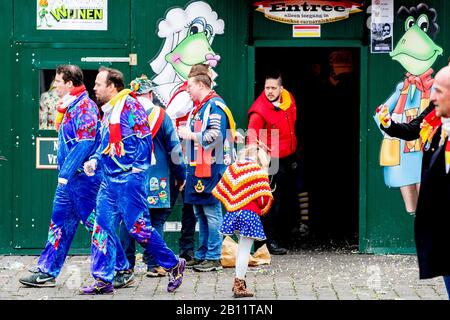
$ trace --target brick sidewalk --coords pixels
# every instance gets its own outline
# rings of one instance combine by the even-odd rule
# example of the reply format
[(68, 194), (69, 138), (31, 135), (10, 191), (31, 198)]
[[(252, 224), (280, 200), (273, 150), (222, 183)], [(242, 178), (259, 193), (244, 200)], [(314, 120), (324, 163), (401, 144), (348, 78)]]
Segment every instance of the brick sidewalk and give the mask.
[[(416, 256), (406, 255), (368, 255), (349, 253), (299, 251), (283, 256), (272, 256), (272, 264), (249, 269), (247, 276), (247, 284), (255, 293), (255, 297), (247, 299), (282, 300), (429, 300), (446, 300), (447, 296), (442, 277), (429, 280), (419, 280)], [(17, 280), (28, 273), (27, 268), (34, 266), (37, 260), (37, 256), (0, 256), (0, 300), (10, 299), (19, 300), (53, 299), (114, 300), (120, 299), (133, 300), (181, 300), (185, 299), (202, 300), (220, 299), (233, 300), (231, 290), (234, 273), (233, 267), (217, 272), (198, 273), (191, 270), (186, 271), (182, 286), (174, 294), (166, 293), (167, 278), (149, 278), (145, 276), (145, 267), (139, 258), (136, 268), (136, 282), (132, 287), (116, 290), (115, 295), (89, 296), (80, 296), (76, 292), (80, 286), (91, 284), (90, 267), (90, 259), (86, 256), (70, 256), (66, 262), (55, 288), (30, 288), (22, 286)]]

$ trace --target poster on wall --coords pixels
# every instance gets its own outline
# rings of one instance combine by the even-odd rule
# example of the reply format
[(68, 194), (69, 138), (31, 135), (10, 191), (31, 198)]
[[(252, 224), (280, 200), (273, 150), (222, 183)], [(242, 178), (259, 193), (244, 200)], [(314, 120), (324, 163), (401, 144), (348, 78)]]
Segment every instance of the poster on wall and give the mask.
[(365, 1), (342, 1), (304, 0), (291, 0), (279, 1), (268, 0), (264, 1), (254, 1), (255, 10), (264, 14), (267, 19), (278, 22), (288, 24), (304, 24), (311, 25), (329, 23), (338, 21), (348, 19), (351, 14), (361, 12)]
[(371, 53), (388, 53), (392, 51), (393, 47), (393, 22), (394, 18), (393, 13), (394, 6), (393, 4), (393, 0), (372, 0), (371, 34)]
[(108, 7), (108, 0), (36, 0), (37, 5), (36, 18), (36, 26), (37, 30), (87, 30), (104, 31), (108, 29), (107, 17)]

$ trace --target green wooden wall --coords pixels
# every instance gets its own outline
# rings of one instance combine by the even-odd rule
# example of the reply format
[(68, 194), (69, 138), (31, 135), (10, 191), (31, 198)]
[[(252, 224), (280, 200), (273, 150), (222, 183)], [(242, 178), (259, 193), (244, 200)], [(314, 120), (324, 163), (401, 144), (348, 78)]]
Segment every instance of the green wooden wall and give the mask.
[(0, 160), (0, 250), (3, 248), (10, 248), (11, 242), (13, 224), (12, 213), (12, 208), (13, 190), (11, 186), (12, 182), (12, 160), (11, 156), (12, 150), (12, 143), (13, 135), (11, 121), (13, 114), (18, 115), (20, 113), (13, 109), (12, 100), (13, 92), (11, 91), (12, 73), (11, 67), (13, 58), (11, 47), (12, 30), (13, 20), (12, 16), (13, 10), (12, 1), (2, 1), (0, 4), (0, 11), (4, 15), (0, 21), (0, 65), (2, 72), (2, 78), (0, 88), (0, 95), (2, 99), (0, 106), (0, 113), (2, 116), (2, 124), (0, 127), (0, 156), (7, 160)]

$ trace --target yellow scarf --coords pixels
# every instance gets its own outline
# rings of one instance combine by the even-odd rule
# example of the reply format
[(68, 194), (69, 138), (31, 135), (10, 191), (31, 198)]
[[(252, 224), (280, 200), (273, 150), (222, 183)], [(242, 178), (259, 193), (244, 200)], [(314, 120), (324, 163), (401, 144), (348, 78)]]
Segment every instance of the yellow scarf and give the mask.
[(280, 103), (281, 104), (277, 107), (284, 111), (291, 107), (292, 102), (291, 99), (290, 94), (286, 89), (282, 89)]
[(122, 141), (122, 137), (120, 125), (120, 118), (126, 98), (132, 91), (128, 89), (124, 89), (112, 98), (107, 104), (102, 107), (102, 109), (105, 113), (105, 117), (108, 117), (107, 113), (111, 111), (111, 115), (109, 117), (109, 129), (110, 133), (108, 146), (102, 151), (103, 154), (107, 154), (111, 157), (116, 155), (120, 157), (121, 156), (125, 155), (124, 145)]

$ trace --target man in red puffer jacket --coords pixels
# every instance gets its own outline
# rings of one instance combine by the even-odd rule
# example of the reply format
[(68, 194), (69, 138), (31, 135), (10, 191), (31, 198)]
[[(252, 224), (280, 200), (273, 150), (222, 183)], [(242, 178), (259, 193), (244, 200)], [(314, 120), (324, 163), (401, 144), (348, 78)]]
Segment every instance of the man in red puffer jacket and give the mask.
[(271, 166), (269, 171), (274, 198), (274, 203), (270, 211), (262, 220), (267, 239), (267, 245), (271, 254), (286, 254), (287, 250), (276, 243), (288, 239), (290, 234), (290, 228), (295, 224), (297, 203), (295, 192), (296, 188), (295, 181), (295, 170), (297, 166), (297, 140), (295, 132), (295, 127), (297, 107), (294, 98), (282, 85), (282, 79), (279, 73), (266, 75), (264, 90), (248, 111), (249, 120), (248, 131), (248, 144), (254, 144), (258, 141), (267, 145), (271, 158)]

